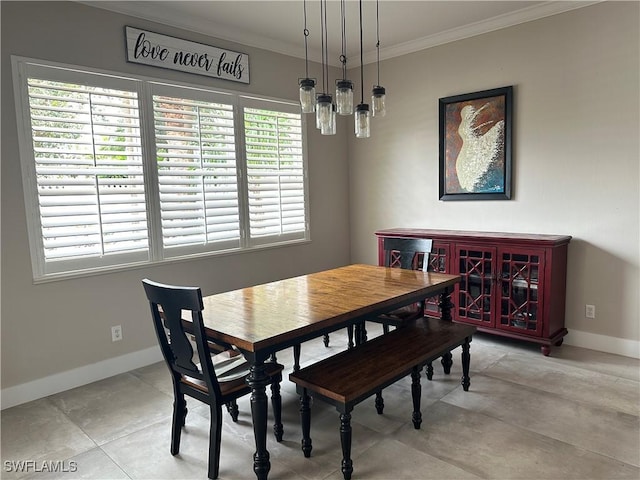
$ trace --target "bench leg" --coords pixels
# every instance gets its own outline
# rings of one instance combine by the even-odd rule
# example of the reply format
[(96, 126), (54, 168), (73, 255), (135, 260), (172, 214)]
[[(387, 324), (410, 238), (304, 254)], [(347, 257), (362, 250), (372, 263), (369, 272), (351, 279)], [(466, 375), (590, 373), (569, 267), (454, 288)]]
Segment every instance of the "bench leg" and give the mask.
[(343, 457), (341, 467), (342, 472), (345, 480), (350, 480), (353, 472), (353, 464), (350, 455), (351, 451), (352, 433), (352, 428), (350, 424), (351, 417), (351, 413), (340, 413), (340, 434)]
[(451, 368), (453, 364), (452, 355), (450, 351), (442, 355), (441, 362), (445, 374), (450, 374)]
[(350, 324), (347, 328), (348, 340), (348, 349), (352, 349), (354, 346), (354, 326)]
[(302, 431), (302, 437), (301, 446), (303, 453), (306, 458), (309, 458), (312, 450), (312, 444), (310, 436), (310, 422), (311, 418), (310, 407), (310, 398), (306, 389), (304, 389), (300, 399), (300, 411)]
[(470, 384), (470, 378), (469, 374), (470, 366), (470, 347), (471, 337), (467, 337), (464, 342), (462, 346), (462, 364), (463, 374), (461, 382), (464, 391), (468, 391)]
[(327, 347), (328, 349), (329, 343), (329, 334), (325, 334), (323, 337), (323, 342), (326, 348)]
[(433, 368), (432, 362), (428, 362), (427, 364), (426, 373), (427, 378), (430, 382), (432, 380), (433, 376), (434, 369)]
[(378, 391), (377, 393), (376, 391), (375, 406), (376, 410), (378, 414), (382, 415), (383, 414), (384, 406), (384, 401), (382, 395), (382, 391)]
[(421, 368), (422, 367), (418, 366), (413, 368), (411, 373), (412, 383), (411, 387), (413, 404), (413, 409), (412, 418), (413, 424), (415, 429), (420, 429), (422, 418), (420, 409), (421, 397), (420, 372)]

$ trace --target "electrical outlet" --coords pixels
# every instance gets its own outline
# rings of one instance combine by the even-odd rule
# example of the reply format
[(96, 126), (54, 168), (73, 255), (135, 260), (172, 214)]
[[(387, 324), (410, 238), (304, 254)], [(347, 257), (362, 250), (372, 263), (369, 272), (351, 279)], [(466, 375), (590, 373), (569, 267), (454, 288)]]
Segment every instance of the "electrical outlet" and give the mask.
[(586, 304), (585, 307), (585, 317), (591, 319), (595, 319), (596, 313), (595, 306), (593, 305)]
[(116, 325), (118, 326), (113, 326), (111, 327), (112, 337), (112, 342), (114, 342), (122, 340), (123, 338), (121, 325)]

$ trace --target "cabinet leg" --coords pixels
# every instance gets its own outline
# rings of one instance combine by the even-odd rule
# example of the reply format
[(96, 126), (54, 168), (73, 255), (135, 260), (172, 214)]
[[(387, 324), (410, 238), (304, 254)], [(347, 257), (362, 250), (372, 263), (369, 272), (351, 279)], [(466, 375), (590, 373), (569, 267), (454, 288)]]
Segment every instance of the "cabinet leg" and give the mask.
[(544, 356), (549, 356), (551, 349), (549, 345), (542, 345), (541, 347), (541, 351)]

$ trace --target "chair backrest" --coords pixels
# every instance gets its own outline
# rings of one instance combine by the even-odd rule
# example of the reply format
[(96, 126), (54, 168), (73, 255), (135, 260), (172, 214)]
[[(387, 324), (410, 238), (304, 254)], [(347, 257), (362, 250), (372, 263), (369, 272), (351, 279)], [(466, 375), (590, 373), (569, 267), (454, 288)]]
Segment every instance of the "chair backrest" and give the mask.
[[(384, 261), (384, 266), (391, 267), (397, 267), (407, 269), (427, 271), (429, 264), (429, 255), (431, 251), (433, 242), (431, 239), (415, 238), (401, 238), (383, 237)], [(422, 256), (422, 262), (419, 261)]]
[[(174, 375), (175, 381), (180, 381), (183, 375), (205, 382), (209, 393), (216, 397), (220, 397), (220, 387), (213, 366), (207, 343), (202, 316), (203, 304), (201, 290), (197, 287), (190, 287), (167, 285), (144, 279), (142, 282), (150, 304), (151, 312), (156, 333), (165, 361)], [(190, 311), (198, 355), (200, 362), (200, 369), (193, 361), (194, 350), (186, 332), (182, 316), (183, 311)]]

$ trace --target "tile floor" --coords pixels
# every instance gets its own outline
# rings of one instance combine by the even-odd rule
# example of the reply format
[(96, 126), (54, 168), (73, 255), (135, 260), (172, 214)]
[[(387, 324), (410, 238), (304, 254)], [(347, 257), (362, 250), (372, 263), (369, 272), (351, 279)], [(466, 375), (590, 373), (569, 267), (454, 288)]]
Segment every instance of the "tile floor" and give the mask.
[[(455, 353), (452, 374), (445, 377), (437, 364), (433, 381), (422, 378), (422, 428), (416, 431), (411, 424), (410, 379), (406, 379), (384, 390), (385, 414), (376, 415), (372, 398), (357, 406), (352, 415), (354, 479), (640, 479), (640, 361), (569, 346), (553, 349), (550, 357), (543, 357), (536, 346), (477, 334), (471, 345), (471, 389), (465, 393), (459, 383), (460, 369), (459, 348)], [(179, 456), (172, 457), (169, 452), (172, 400), (169, 376), (164, 363), (160, 363), (2, 411), (2, 478), (169, 479), (207, 479), (208, 408), (191, 399)], [(282, 381), (284, 440), (279, 444), (268, 434), (272, 479), (342, 479), (337, 411), (318, 400), (312, 408), (313, 455), (306, 460), (301, 452), (297, 397), (294, 386), (287, 380)], [(252, 456), (254, 450), (249, 401), (247, 396), (240, 401), (240, 421), (235, 425), (225, 411), (220, 474), (220, 479), (253, 479)], [(345, 348), (346, 333), (332, 333), (330, 349), (324, 347), (320, 339), (302, 344), (303, 365)], [(59, 466), (75, 472), (34, 472), (47, 463)], [(29, 471), (15, 472), (15, 461), (33, 460)], [(278, 358), (291, 371), (291, 351), (281, 352)], [(374, 324), (369, 335), (379, 334)]]

